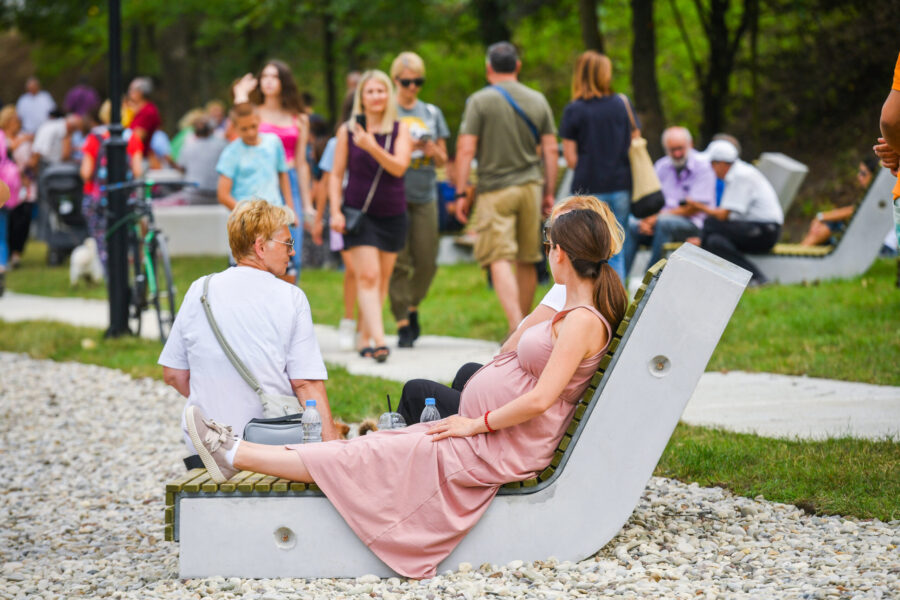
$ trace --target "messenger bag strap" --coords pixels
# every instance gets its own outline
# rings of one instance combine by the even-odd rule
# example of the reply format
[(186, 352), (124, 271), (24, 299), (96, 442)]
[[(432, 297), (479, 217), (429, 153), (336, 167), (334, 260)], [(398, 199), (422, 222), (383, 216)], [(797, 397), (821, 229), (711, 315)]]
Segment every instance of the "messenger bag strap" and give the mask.
[[(379, 165), (378, 170), (369, 191), (365, 202), (361, 210), (365, 214), (369, 207), (383, 172), (383, 166)], [(389, 152), (392, 138), (392, 134), (388, 134), (386, 140), (384, 148)]]
[(536, 126), (507, 90), (497, 85), (488, 86), (501, 94), (514, 110), (523, 120), (528, 127), (535, 140), (535, 144), (540, 144), (540, 135)]
[(204, 279), (203, 290), (200, 300), (211, 328), (215, 336), (226, 356), (246, 383), (254, 390), (257, 395), (262, 395), (263, 391), (259, 383), (236, 354), (221, 332), (214, 318), (208, 298), (208, 289), (210, 280), (213, 275), (209, 275)]
[(633, 138), (639, 130), (638, 130), (635, 119), (630, 106), (630, 102), (624, 94), (617, 94), (624, 105), (630, 121), (631, 128), (632, 134)]

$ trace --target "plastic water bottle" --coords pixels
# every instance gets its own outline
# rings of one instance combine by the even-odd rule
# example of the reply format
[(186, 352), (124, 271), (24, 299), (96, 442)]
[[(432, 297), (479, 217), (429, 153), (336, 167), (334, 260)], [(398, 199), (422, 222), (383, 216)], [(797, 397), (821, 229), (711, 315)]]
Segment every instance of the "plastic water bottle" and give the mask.
[(420, 416), (420, 423), (435, 421), (442, 419), (435, 405), (435, 399), (431, 397), (425, 399), (425, 407)]
[(302, 416), (303, 443), (322, 442), (322, 424), (321, 417), (316, 407), (316, 400), (310, 399), (305, 401), (305, 409)]

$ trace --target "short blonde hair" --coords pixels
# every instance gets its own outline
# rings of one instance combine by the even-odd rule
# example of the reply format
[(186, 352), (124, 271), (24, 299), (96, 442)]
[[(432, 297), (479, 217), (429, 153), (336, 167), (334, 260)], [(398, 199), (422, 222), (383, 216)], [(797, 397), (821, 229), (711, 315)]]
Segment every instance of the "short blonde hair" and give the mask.
[(362, 93), (367, 83), (371, 80), (375, 80), (383, 84), (386, 88), (388, 97), (384, 113), (381, 122), (381, 129), (379, 133), (392, 133), (394, 123), (397, 119), (397, 104), (391, 79), (383, 71), (377, 70), (368, 70), (362, 74), (354, 94), (353, 107), (350, 118), (350, 124), (354, 121), (356, 115), (364, 113), (362, 102)]
[(264, 200), (255, 199), (239, 202), (232, 212), (227, 222), (228, 241), (233, 257), (238, 260), (252, 254), (254, 244), (258, 238), (270, 239), (281, 227), (293, 225), (294, 217), (286, 207), (273, 205)]
[(410, 51), (406, 51), (399, 54), (393, 61), (390, 68), (390, 77), (395, 80), (404, 69), (408, 69), (423, 77), (425, 76), (425, 65), (423, 59), (416, 53)]
[(624, 230), (607, 204), (594, 196), (586, 195), (573, 195), (562, 200), (553, 207), (549, 220), (550, 224), (559, 214), (576, 210), (590, 210), (598, 213), (609, 228), (611, 238), (610, 242), (611, 256), (617, 254), (623, 246), (625, 235)]

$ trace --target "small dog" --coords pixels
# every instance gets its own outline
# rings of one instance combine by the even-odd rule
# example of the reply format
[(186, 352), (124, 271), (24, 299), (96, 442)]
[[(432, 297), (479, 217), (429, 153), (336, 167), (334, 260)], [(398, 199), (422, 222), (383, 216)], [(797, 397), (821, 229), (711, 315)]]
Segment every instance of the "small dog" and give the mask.
[(83, 277), (90, 283), (97, 284), (104, 282), (104, 272), (102, 264), (99, 257), (96, 240), (89, 236), (82, 244), (73, 250), (70, 259), (70, 286), (75, 287)]

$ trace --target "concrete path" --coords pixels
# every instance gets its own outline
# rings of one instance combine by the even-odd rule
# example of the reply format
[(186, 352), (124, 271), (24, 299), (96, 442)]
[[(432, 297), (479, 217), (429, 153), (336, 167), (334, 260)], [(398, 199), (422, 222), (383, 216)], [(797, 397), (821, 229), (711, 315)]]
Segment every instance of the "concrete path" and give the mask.
[[(773, 437), (818, 439), (844, 435), (875, 439), (891, 436), (900, 442), (900, 387), (880, 386), (815, 378), (756, 373), (734, 372), (729, 373), (709, 372), (703, 375), (682, 417), (684, 422)], [(457, 368), (467, 362), (487, 362), (498, 349), (498, 344), (486, 341), (425, 335), (418, 340), (414, 349), (397, 349), (395, 336), (388, 336), (388, 343), (392, 350), (391, 358), (383, 365), (338, 348), (337, 331), (333, 326), (316, 325), (316, 333), (326, 362), (345, 367), (350, 373), (372, 375), (400, 381), (416, 378), (425, 378), (448, 382), (452, 380)], [(51, 298), (7, 292), (0, 300), (0, 319), (8, 321), (37, 320), (54, 320), (82, 326), (104, 329), (108, 326), (108, 305), (105, 301), (74, 298)], [(142, 328), (144, 337), (155, 338), (157, 334), (154, 314), (146, 313)]]

